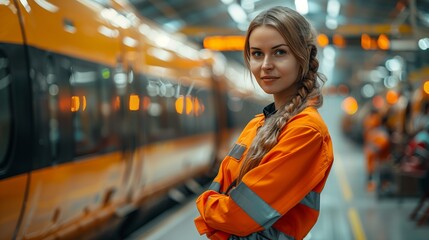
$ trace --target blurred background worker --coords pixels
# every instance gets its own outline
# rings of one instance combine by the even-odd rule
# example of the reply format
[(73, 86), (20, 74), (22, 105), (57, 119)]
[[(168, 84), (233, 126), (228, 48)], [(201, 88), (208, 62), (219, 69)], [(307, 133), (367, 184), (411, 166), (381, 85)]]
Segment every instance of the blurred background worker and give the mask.
[(365, 119), (364, 126), (364, 153), (366, 162), (367, 178), (367, 191), (374, 191), (376, 187), (376, 184), (374, 180), (374, 175), (378, 162), (386, 160), (390, 154), (390, 150), (389, 133), (388, 129), (386, 125), (388, 119), (386, 115), (382, 117), (381, 116), (378, 110), (373, 110), (369, 116)]
[(363, 125), (364, 129), (363, 136), (365, 141), (368, 132), (373, 129), (381, 125), (381, 117), (380, 113), (376, 108), (372, 108), (369, 112), (369, 113), (364, 119)]
[[(425, 201), (429, 198), (429, 122), (426, 122), (424, 128), (417, 132), (408, 145), (405, 152), (405, 156), (401, 164), (401, 170), (405, 173), (411, 174), (418, 178), (420, 183), (421, 196), (419, 201), (412, 213), (410, 214), (410, 218), (414, 220), (416, 219), (418, 225), (424, 224), (429, 218), (429, 206), (427, 209), (423, 209)], [(420, 217), (417, 216), (420, 211), (424, 211), (423, 212)]]

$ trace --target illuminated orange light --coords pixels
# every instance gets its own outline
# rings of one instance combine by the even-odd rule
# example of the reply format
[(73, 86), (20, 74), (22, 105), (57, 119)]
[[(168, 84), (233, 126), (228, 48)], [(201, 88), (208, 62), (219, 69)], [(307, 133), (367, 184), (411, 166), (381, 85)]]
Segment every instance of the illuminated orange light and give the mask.
[(350, 115), (352, 115), (356, 113), (358, 109), (358, 104), (355, 98), (354, 98), (350, 96), (350, 97), (345, 98), (342, 103), (342, 107), (343, 111)]
[(72, 96), (71, 99), (71, 112), (77, 112), (79, 110), (80, 106), (80, 101), (78, 96)]
[(426, 94), (429, 94), (429, 80), (425, 82), (423, 86), (423, 89)]
[(378, 38), (377, 43), (378, 47), (383, 50), (388, 50), (390, 47), (390, 43), (389, 39), (385, 34), (381, 34)]
[(186, 109), (186, 114), (190, 114), (193, 110), (193, 103), (191, 97), (187, 96), (188, 97), (182, 96), (181, 96), (175, 101), (176, 112), (180, 114), (183, 114), (185, 109)]
[(184, 98), (185, 97), (181, 96), (180, 97), (176, 99), (175, 105), (176, 109), (176, 112), (180, 114), (183, 114), (184, 108)]
[(399, 99), (399, 95), (396, 91), (390, 90), (386, 93), (386, 99), (387, 103), (392, 105), (396, 103), (397, 103), (398, 99)]
[(203, 40), (203, 44), (204, 48), (205, 48), (217, 51), (242, 51), (244, 48), (245, 40), (245, 36), (209, 36), (211, 37), (207, 37)]
[(373, 105), (375, 108), (379, 109), (383, 108), (383, 107), (385, 103), (384, 99), (383, 98), (383, 97), (376, 95), (378, 96), (373, 97), (372, 101)]
[(129, 110), (131, 111), (135, 111), (139, 110), (140, 100), (139, 96), (134, 94), (132, 94), (131, 96), (130, 94), (129, 101)]
[(85, 111), (87, 106), (87, 104), (86, 97), (84, 96), (82, 96), (82, 111)]
[(367, 50), (371, 48), (371, 39), (369, 35), (367, 34), (362, 34), (361, 37), (361, 45), (363, 49)]
[(335, 34), (333, 37), (333, 42), (335, 46), (336, 44), (336, 46), (341, 48), (345, 47), (346, 43), (346, 42), (343, 36), (339, 35), (340, 34)]
[(329, 44), (329, 40), (327, 36), (328, 35), (323, 34), (319, 34), (317, 38), (317, 43), (318, 41), (319, 46), (324, 47), (328, 45)]

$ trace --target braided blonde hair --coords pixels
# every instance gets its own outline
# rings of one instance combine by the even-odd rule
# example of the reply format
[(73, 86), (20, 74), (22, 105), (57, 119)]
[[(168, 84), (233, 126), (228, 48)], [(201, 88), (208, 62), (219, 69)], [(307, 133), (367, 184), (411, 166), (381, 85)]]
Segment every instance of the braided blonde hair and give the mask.
[(297, 92), (290, 102), (283, 106), (279, 106), (277, 112), (268, 118), (266, 120), (263, 126), (259, 128), (256, 136), (252, 143), (241, 167), (237, 182), (240, 183), (244, 175), (249, 171), (258, 165), (266, 153), (272, 149), (277, 143), (279, 134), (289, 120), (308, 106), (319, 108), (323, 103), (323, 97), (321, 93), (321, 88), (326, 80), (324, 75), (318, 73), (319, 63), (318, 59), (316, 58), (317, 50), (315, 43), (315, 33), (310, 24), (303, 16), (290, 8), (277, 6), (262, 12), (251, 22), (247, 32), (244, 53), (244, 57), (246, 65), (250, 70), (250, 58), (249, 37), (254, 29), (261, 26), (270, 26), (275, 28), (282, 36), (296, 58), (300, 68), (297, 81)]

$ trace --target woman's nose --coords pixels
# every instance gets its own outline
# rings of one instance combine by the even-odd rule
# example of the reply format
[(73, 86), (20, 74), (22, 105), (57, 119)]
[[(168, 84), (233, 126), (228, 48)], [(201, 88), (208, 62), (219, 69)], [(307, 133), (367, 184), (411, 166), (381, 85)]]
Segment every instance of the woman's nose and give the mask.
[(262, 69), (265, 70), (269, 70), (273, 69), (273, 64), (269, 56), (268, 56), (266, 57), (265, 57), (262, 65)]

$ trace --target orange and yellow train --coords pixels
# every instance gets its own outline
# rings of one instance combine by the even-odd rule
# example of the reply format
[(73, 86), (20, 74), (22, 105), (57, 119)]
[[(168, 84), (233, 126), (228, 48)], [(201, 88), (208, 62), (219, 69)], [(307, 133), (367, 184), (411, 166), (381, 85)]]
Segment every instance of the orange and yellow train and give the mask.
[(145, 211), (150, 201), (189, 180), (208, 175), (216, 168), (218, 154), (224, 155), (234, 137), (233, 131), (240, 128), (267, 102), (237, 88), (231, 82), (227, 63), (215, 54), (204, 51), (180, 37), (166, 32), (141, 16), (125, 0), (79, 0), (73, 1), (51, 0), (6, 1), (0, 1), (0, 135), (0, 239), (93, 239), (107, 233), (111, 236), (118, 235)]

